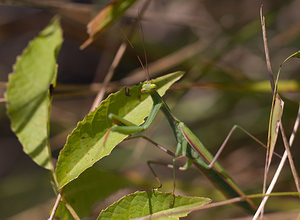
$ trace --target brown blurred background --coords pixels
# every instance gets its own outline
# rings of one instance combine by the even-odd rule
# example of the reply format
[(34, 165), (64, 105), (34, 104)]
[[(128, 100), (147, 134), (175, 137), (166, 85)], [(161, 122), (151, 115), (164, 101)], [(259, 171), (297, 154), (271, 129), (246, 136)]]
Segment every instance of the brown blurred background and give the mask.
[[(232, 126), (236, 124), (240, 125), (266, 143), (268, 123), (272, 97), (269, 85), (262, 91), (254, 91), (243, 87), (238, 90), (238, 85), (268, 80), (259, 17), (261, 1), (245, 0), (240, 1), (196, 0), (181, 1), (177, 0), (153, 0), (141, 22), (143, 29), (142, 33), (138, 30), (131, 40), (138, 54), (143, 54), (142, 34), (144, 36), (149, 62), (153, 75), (161, 75), (182, 69), (187, 72), (180, 84), (169, 91), (165, 98), (172, 108), (176, 116), (189, 125), (211, 152), (216, 152)], [(124, 41), (123, 32), (127, 33), (144, 2), (138, 2), (114, 25), (105, 32), (90, 46), (83, 51), (78, 48), (87, 39), (86, 24), (110, 1), (73, 1), (69, 0), (57, 1), (40, 0), (36, 1), (18, 1), (0, 0), (0, 70), (1, 92), (0, 98), (4, 97), (5, 86), (17, 56), (21, 54), (28, 43), (49, 21), (56, 14), (60, 14), (64, 36), (64, 41), (58, 60), (58, 85), (54, 92), (54, 97), (51, 121), (51, 145), (53, 149), (53, 156), (57, 157), (59, 151), (64, 144), (67, 136), (77, 124), (88, 112), (99, 86), (105, 76), (120, 43)], [(10, 123), (6, 114), (5, 103), (0, 104), (0, 219), (46, 219), (53, 203), (54, 195), (49, 182), (49, 173), (36, 165), (23, 151), (17, 139), (10, 129)], [(275, 74), (282, 60), (300, 48), (300, 0), (269, 0), (263, 1), (267, 24), (267, 31), (271, 60)], [(226, 167), (242, 188), (251, 192), (261, 192), (265, 151), (244, 134), (238, 132), (232, 138), (220, 161)], [(155, 182), (146, 165), (147, 160), (170, 161), (170, 158), (142, 141), (131, 141), (114, 150), (112, 155), (96, 165), (102, 168), (123, 175)], [(109, 92), (125, 85), (133, 85), (145, 78), (139, 67), (134, 50), (128, 49), (109, 87)], [(179, 193), (213, 196), (222, 197), (201, 174), (193, 169), (184, 173), (178, 173), (177, 182)], [(297, 88), (289, 93), (283, 93), (286, 102), (283, 121), (289, 135), (296, 117), (299, 98)], [(147, 133), (160, 143), (172, 147), (175, 143), (167, 123), (161, 116)], [(284, 66), (281, 78), (298, 82), (300, 65), (299, 60), (292, 60)], [(285, 191), (295, 191), (292, 177), (287, 165), (276, 190)], [(163, 182), (166, 191), (172, 187), (172, 171), (164, 168), (157, 168)], [(296, 140), (293, 151), (296, 167), (299, 167), (299, 140)], [(236, 215), (222, 211), (219, 215), (212, 212), (206, 219), (218, 219), (225, 216), (231, 217)], [(286, 203), (289, 209), (299, 207), (299, 203), (287, 199)], [(274, 198), (274, 206), (283, 211), (285, 207)], [(283, 152), (282, 142), (279, 138), (277, 152)], [(189, 86), (191, 82), (201, 82), (198, 86)], [(275, 157), (273, 171), (278, 161)]]

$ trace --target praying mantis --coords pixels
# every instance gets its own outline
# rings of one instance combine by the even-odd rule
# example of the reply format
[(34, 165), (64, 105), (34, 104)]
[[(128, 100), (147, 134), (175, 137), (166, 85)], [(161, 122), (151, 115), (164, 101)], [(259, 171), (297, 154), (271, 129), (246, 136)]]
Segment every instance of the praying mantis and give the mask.
[[(144, 67), (139, 57), (138, 58), (145, 71), (147, 80), (142, 85), (141, 93), (147, 93), (151, 96), (153, 103), (151, 111), (149, 115), (143, 124), (139, 126), (113, 113), (108, 114), (108, 118), (113, 121), (113, 123), (117, 125), (111, 128), (111, 132), (117, 132), (123, 134), (130, 135), (142, 132), (148, 129), (158, 113), (160, 109), (167, 119), (173, 131), (177, 144), (176, 150), (174, 156), (173, 163), (173, 167), (175, 170), (175, 160), (179, 157), (186, 157), (189, 159), (182, 168), (184, 170), (189, 168), (192, 164), (196, 165), (205, 176), (228, 198), (239, 197), (245, 197), (245, 195), (226, 171), (216, 160), (232, 132), (237, 128), (241, 129), (257, 141), (260, 142), (242, 128), (237, 126), (234, 126), (214, 159), (211, 154), (191, 130), (181, 121), (175, 117), (166, 103), (156, 90), (156, 85), (150, 81), (148, 72)], [(256, 208), (252, 201), (246, 198), (245, 200), (237, 204), (250, 213), (253, 214)]]

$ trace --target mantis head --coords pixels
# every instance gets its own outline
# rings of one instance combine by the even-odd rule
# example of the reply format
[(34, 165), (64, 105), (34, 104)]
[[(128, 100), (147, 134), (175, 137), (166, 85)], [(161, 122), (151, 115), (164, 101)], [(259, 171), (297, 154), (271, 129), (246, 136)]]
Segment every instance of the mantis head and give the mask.
[(143, 93), (149, 93), (155, 90), (156, 90), (157, 86), (155, 84), (148, 82), (144, 82), (146, 83), (143, 83), (141, 91)]

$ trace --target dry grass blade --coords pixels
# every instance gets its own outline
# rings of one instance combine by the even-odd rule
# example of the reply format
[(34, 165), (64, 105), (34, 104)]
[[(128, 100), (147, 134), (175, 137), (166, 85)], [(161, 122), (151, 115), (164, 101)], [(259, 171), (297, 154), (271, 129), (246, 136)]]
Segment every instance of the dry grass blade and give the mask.
[[(274, 78), (270, 60), (269, 51), (267, 41), (266, 31), (265, 26), (265, 22), (262, 10), (262, 5), (260, 11), (260, 16), (263, 35), (263, 39), (265, 51), (266, 60), (269, 76), (270, 81), (273, 93), (273, 99), (270, 117), (268, 133), (268, 144), (264, 174), (263, 193), (266, 193), (267, 177), (268, 173), (272, 158), (272, 157), (277, 139), (279, 130), (280, 129), (286, 151), (284, 152), (287, 154), (296, 185), (298, 192), (300, 188), (298, 181), (298, 177), (292, 157), (290, 150), (290, 146), (286, 138), (281, 119), (282, 118), (283, 108), (284, 103), (280, 97), (278, 93), (278, 83), (280, 72), (282, 65), (280, 66), (275, 83), (274, 82)], [(252, 219), (257, 219), (260, 213), (263, 215), (264, 205), (267, 200), (265, 196), (259, 208)], [(267, 193), (272, 193), (270, 186)], [(276, 181), (270, 183), (275, 185)]]
[[(265, 24), (265, 19), (263, 15), (263, 5), (261, 5), (260, 12), (260, 18), (262, 30), (264, 47), (267, 67), (269, 79), (273, 93), (273, 98), (270, 116), (269, 126), (268, 133), (268, 139), (266, 157), (264, 173), (263, 186), (263, 193), (267, 192), (266, 191), (267, 183), (267, 179), (269, 168), (271, 162), (272, 156), (272, 152), (274, 149), (277, 140), (279, 128), (279, 124), (281, 119), (282, 113), (276, 114), (277, 117), (275, 118), (272, 116), (276, 115), (274, 114), (275, 110), (280, 108), (281, 99), (277, 93), (277, 88), (275, 84), (274, 86), (274, 76), (271, 65), (268, 46), (267, 39)], [(263, 215), (263, 213), (264, 207), (263, 206), (260, 213)], [(278, 107), (278, 102), (279, 104), (279, 108)], [(276, 83), (278, 82), (276, 79)]]
[(262, 29), (264, 47), (265, 51), (266, 62), (267, 66), (269, 79), (273, 93), (273, 98), (269, 124), (268, 135), (267, 151), (266, 158), (266, 162), (264, 176), (264, 180), (263, 193), (265, 193), (267, 176), (269, 168), (271, 163), (272, 157), (277, 139), (279, 130), (279, 124), (281, 123), (281, 119), (283, 111), (283, 107), (284, 103), (280, 97), (278, 93), (278, 81), (279, 73), (276, 80), (276, 82), (274, 82), (274, 76), (271, 65), (269, 51), (268, 47), (266, 30), (265, 25), (265, 19), (263, 15), (263, 6), (261, 6), (260, 11), (260, 17)]
[(267, 64), (268, 74), (271, 86), (273, 92), (274, 94), (274, 87), (275, 89), (274, 82), (274, 76), (271, 65), (269, 51), (267, 42), (267, 38), (265, 24), (265, 19), (263, 15), (263, 5), (261, 5), (260, 12), (261, 27), (262, 27), (263, 40), (265, 52), (266, 62)]
[[(280, 162), (271, 182), (266, 193), (267, 194), (271, 193), (275, 185), (283, 167), (288, 156), (288, 155), (287, 151), (285, 151)], [(293, 131), (290, 137), (289, 142), (289, 146), (292, 146), (296, 132), (298, 131), (300, 119), (300, 103), (299, 106), (296, 120), (294, 126)], [(265, 196), (262, 201), (253, 218), (253, 220), (257, 219), (264, 207), (269, 197), (270, 196)]]
[[(296, 187), (298, 192), (300, 192), (299, 179), (299, 177), (297, 173), (293, 159), (292, 154), (290, 150), (291, 145), (289, 145), (289, 144), (286, 137), (284, 129), (282, 123), (280, 123), (280, 128), (283, 139), (284, 144), (286, 152), (287, 152), (288, 157), (291, 169), (294, 179)], [(292, 134), (293, 136), (293, 133)]]
[[(299, 112), (294, 126), (294, 130), (291, 136), (288, 144), (286, 137), (281, 120), (282, 113), (283, 109), (283, 102), (280, 97), (278, 93), (278, 81), (282, 64), (292, 57), (298, 56), (294, 54), (287, 58), (280, 66), (275, 84), (274, 83), (273, 73), (271, 67), (268, 47), (265, 26), (264, 18), (262, 12), (262, 8), (261, 6), (260, 14), (263, 36), (267, 66), (270, 80), (273, 93), (273, 100), (270, 119), (268, 141), (268, 145), (264, 177), (264, 181), (263, 192), (267, 194), (271, 193), (276, 183), (278, 178), (286, 159), (289, 158), (290, 165), (298, 192), (300, 190), (297, 171), (296, 171), (295, 167), (290, 150), (290, 148), (293, 142), (294, 138), (295, 131), (297, 131), (299, 122)], [(278, 134), (280, 128), (285, 148), (286, 149), (276, 172), (266, 192), (266, 187), (267, 175), (271, 161), (272, 156), (276, 142)], [(253, 218), (254, 220), (257, 219), (260, 214), (263, 214), (264, 207), (269, 197), (267, 196), (263, 198), (263, 199), (258, 209)]]

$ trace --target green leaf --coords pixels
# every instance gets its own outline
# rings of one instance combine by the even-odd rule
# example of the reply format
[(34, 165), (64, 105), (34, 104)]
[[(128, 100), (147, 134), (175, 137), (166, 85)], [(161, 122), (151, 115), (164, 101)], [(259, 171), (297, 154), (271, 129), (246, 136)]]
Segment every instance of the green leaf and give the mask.
[(269, 125), (268, 134), (268, 141), (267, 146), (268, 150), (267, 161), (267, 167), (269, 167), (271, 162), (272, 157), (275, 147), (276, 144), (279, 131), (281, 118), (283, 113), (284, 102), (283, 101), (280, 97), (278, 93), (277, 86), (277, 82), (276, 80), (275, 91), (275, 95), (273, 96), (273, 100), (271, 109)]
[(148, 217), (152, 219), (178, 219), (181, 217), (187, 216), (190, 212), (191, 208), (202, 206), (207, 204), (211, 202), (210, 198), (198, 197), (174, 196), (173, 205), (170, 209), (170, 202), (172, 202), (172, 193), (164, 193), (156, 191), (149, 191), (147, 192), (136, 192), (132, 194), (128, 195), (124, 197), (101, 212), (97, 219), (99, 220), (106, 219), (132, 219), (144, 217)]
[(300, 50), (296, 52), (291, 55), (284, 60), (281, 65), (283, 64), (291, 58), (300, 58)]
[[(118, 92), (109, 96), (107, 99), (103, 101), (99, 107), (85, 117), (83, 121), (79, 122), (77, 126), (69, 137), (63, 149), (60, 153), (57, 164), (56, 173), (57, 180), (60, 189), (65, 185), (77, 177), (85, 170), (90, 167), (96, 162), (105, 156), (109, 155), (114, 147), (128, 136), (114, 132), (110, 132), (107, 138), (105, 145), (103, 145), (108, 129), (115, 125), (113, 123), (108, 117), (108, 113), (113, 113), (122, 117), (136, 124), (140, 124), (144, 122), (144, 119), (150, 112), (152, 104), (152, 100), (149, 94), (143, 94), (140, 92), (142, 84), (130, 88), (128, 91), (124, 88)], [(168, 88), (183, 75), (183, 72), (177, 72), (152, 80), (157, 86), (159, 94), (163, 95)]]
[(91, 20), (87, 26), (88, 30), (89, 38), (85, 41), (81, 47), (81, 50), (85, 48), (95, 40), (105, 29), (111, 25), (122, 15), (123, 15), (126, 10), (138, 0), (114, 0), (106, 7), (97, 14), (97, 16)]
[(57, 70), (56, 63), (56, 57), (62, 42), (62, 33), (57, 16), (51, 22), (27, 47), (21, 56), (17, 58), (17, 61), (14, 67), (14, 73), (10, 74), (6, 96), (7, 102), (7, 112), (11, 122), (11, 126), (16, 135), (23, 146), (23, 150), (39, 165), (47, 169), (53, 168), (50, 152), (49, 143), (49, 130), (48, 132), (51, 99), (49, 89), (50, 85), (55, 83)]
[(131, 185), (129, 181), (121, 176), (107, 172), (102, 171), (92, 166), (83, 173), (75, 180), (70, 183), (64, 187), (63, 191), (63, 195), (66, 200), (72, 207), (79, 216), (81, 218), (85, 217), (90, 216), (93, 205), (98, 201), (104, 199), (108, 196), (120, 189)]
[(279, 131), (279, 128), (283, 112), (284, 103), (280, 96), (278, 92), (278, 86), (280, 73), (283, 65), (286, 62), (290, 59), (296, 57), (296, 58), (300, 58), (300, 51), (297, 51), (285, 59), (281, 64), (278, 71), (275, 83), (275, 88), (274, 88), (272, 104), (269, 123), (268, 136), (268, 141), (267, 146), (268, 150), (267, 154), (267, 169), (269, 168), (277, 139)]

